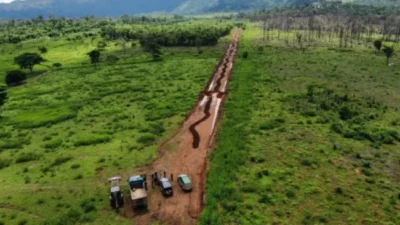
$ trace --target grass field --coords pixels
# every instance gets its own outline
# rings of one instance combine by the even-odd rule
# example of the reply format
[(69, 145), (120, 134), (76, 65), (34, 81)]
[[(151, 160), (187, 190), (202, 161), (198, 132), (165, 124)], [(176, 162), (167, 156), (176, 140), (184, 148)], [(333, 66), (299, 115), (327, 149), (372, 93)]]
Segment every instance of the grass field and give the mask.
[(321, 42), (315, 47), (308, 47), (305, 52), (294, 46), (285, 44), (283, 40), (262, 41), (262, 32), (254, 26), (250, 26), (243, 34), (239, 54), (248, 51), (248, 58), (239, 58), (235, 66), (221, 130), (217, 142), (217, 146), (210, 158), (211, 164), (207, 185), (206, 207), (202, 215), (200, 224), (287, 224), (329, 224), (336, 225), (353, 224), (392, 225), (400, 223), (400, 192), (399, 188), (400, 174), (400, 153), (398, 149), (400, 138), (400, 79), (398, 54), (391, 59), (394, 65), (390, 67), (386, 65), (386, 59), (383, 53), (375, 54), (373, 48), (363, 43), (352, 48), (342, 49)]
[[(175, 132), (192, 106), (199, 92), (206, 83), (215, 65), (223, 53), (228, 37), (213, 47), (202, 47), (203, 53), (198, 55), (196, 48), (165, 48), (162, 62), (152, 62), (150, 54), (142, 52), (140, 47), (128, 47), (125, 52), (116, 42), (109, 42), (102, 54), (102, 62), (95, 68), (91, 65), (86, 53), (96, 48), (98, 40), (84, 39), (73, 42), (66, 41), (65, 38), (32, 40), (22, 43), (22, 48), (11, 45), (0, 46), (0, 81), (4, 81), (5, 71), (18, 68), (13, 63), (14, 57), (24, 52), (37, 52), (38, 46), (46, 46), (49, 52), (43, 56), (49, 61), (35, 67), (27, 82), (20, 86), (9, 88), (8, 93), (9, 99), (2, 109), (0, 136), (0, 224), (12, 225), (35, 224), (131, 224), (132, 220), (123, 218), (110, 209), (108, 201), (109, 190), (107, 180), (111, 176), (120, 175), (126, 178), (136, 169), (149, 163), (157, 157), (157, 148), (160, 142)], [(115, 64), (109, 64), (105, 60), (108, 55), (116, 55), (121, 59)], [(48, 68), (55, 62), (62, 63), (63, 67), (56, 70)], [(127, 193), (127, 186), (124, 179), (122, 185)]]

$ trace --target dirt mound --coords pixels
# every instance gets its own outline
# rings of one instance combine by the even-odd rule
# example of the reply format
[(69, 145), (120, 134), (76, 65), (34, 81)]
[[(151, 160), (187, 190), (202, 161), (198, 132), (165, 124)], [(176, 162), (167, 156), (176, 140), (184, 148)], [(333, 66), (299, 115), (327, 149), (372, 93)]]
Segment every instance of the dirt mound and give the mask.
[(235, 29), (233, 40), (229, 46), (223, 58), (219, 63), (216, 68), (213, 75), (184, 123), (175, 136), (163, 144), (160, 148), (160, 158), (155, 161), (151, 167), (145, 169), (140, 173), (150, 174), (155, 171), (161, 171), (167, 169), (168, 174), (173, 174), (175, 178), (182, 173), (187, 174), (191, 177), (193, 184), (193, 191), (189, 193), (182, 192), (177, 183), (176, 179), (172, 181), (174, 192), (173, 197), (167, 198), (163, 197), (157, 187), (150, 187), (148, 203), (148, 211), (142, 212), (133, 211), (128, 201), (123, 214), (128, 217), (135, 217), (136, 223), (134, 224), (145, 225), (150, 224), (154, 221), (160, 221), (167, 224), (180, 225), (187, 225), (196, 224), (204, 205), (204, 195), (207, 166), (207, 156), (211, 148), (215, 133), (217, 121), (220, 117), (224, 100), (226, 97), (226, 90), (231, 73), (236, 54), (240, 31)]

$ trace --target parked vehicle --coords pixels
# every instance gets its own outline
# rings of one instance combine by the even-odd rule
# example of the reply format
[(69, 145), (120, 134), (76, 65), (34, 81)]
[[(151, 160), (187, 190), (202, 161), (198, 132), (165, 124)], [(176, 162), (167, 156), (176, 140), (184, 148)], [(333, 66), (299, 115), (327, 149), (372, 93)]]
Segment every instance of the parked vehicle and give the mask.
[(109, 182), (111, 185), (110, 195), (109, 196), (110, 206), (115, 209), (118, 209), (123, 206), (124, 202), (124, 199), (123, 194), (119, 185), (120, 181), (121, 181), (121, 177), (114, 177), (109, 179)]
[(128, 179), (128, 180), (133, 208), (136, 209), (142, 207), (147, 207), (147, 192), (146, 177), (144, 176), (133, 176)]
[(160, 185), (160, 189), (163, 195), (166, 196), (172, 196), (173, 194), (172, 184), (170, 182), (168, 178), (159, 178), (158, 184)]
[(178, 176), (178, 183), (180, 187), (181, 187), (183, 191), (188, 191), (186, 192), (192, 191), (193, 186), (192, 183), (192, 182), (188, 175), (184, 174), (182, 174)]

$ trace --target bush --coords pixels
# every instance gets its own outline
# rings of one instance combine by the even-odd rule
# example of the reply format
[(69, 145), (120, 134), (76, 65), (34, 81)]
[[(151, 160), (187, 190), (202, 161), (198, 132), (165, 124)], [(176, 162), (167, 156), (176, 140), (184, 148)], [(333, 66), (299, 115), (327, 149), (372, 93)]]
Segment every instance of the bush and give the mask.
[(97, 211), (97, 209), (92, 201), (88, 199), (86, 199), (82, 201), (80, 205), (84, 212), (87, 213), (94, 211)]
[(54, 149), (60, 147), (62, 144), (62, 140), (60, 139), (56, 139), (49, 141), (43, 144), (43, 147), (47, 149)]
[(20, 70), (12, 70), (14, 71), (10, 71), (7, 73), (5, 81), (8, 86), (15, 85), (20, 83), (26, 80), (26, 73)]
[(343, 106), (339, 111), (340, 118), (343, 120), (349, 120), (351, 119), (358, 114), (356, 111), (351, 109), (347, 106)]
[(284, 119), (280, 118), (272, 120), (271, 120), (267, 122), (261, 124), (259, 128), (262, 130), (270, 130), (280, 127), (285, 121)]
[(335, 187), (335, 193), (340, 194), (344, 193), (343, 192), (343, 189), (341, 187), (337, 187), (336, 189)]
[(99, 163), (103, 163), (107, 160), (103, 157), (99, 159), (98, 162)]
[(157, 122), (159, 123), (151, 123), (149, 128), (149, 132), (157, 136), (161, 136), (165, 131), (165, 130), (164, 126), (162, 122)]
[(313, 117), (317, 116), (317, 113), (313, 110), (306, 110), (308, 111), (304, 111), (300, 114), (302, 114), (302, 116), (307, 117)]
[(80, 174), (76, 176), (75, 175), (74, 180), (78, 180), (83, 179), (83, 176), (84, 175)]
[(245, 51), (242, 53), (242, 57), (246, 59), (247, 57), (248, 59), (249, 53), (246, 51)]
[(37, 159), (41, 156), (37, 154), (32, 152), (27, 152), (29, 153), (23, 153), (18, 156), (16, 160), (16, 163), (23, 163), (37, 160)]
[(53, 163), (50, 164), (50, 167), (58, 166), (63, 164), (71, 160), (73, 158), (69, 156), (61, 156), (63, 157), (59, 157), (54, 160)]
[(10, 160), (4, 159), (0, 159), (0, 169), (2, 169), (8, 167), (10, 164)]
[(150, 134), (146, 134), (142, 136), (137, 139), (137, 142), (141, 144), (148, 145), (153, 143), (156, 139), (156, 137), (154, 135)]
[(53, 66), (55, 68), (61, 68), (62, 66), (62, 64), (57, 62), (58, 63), (54, 63)]
[(288, 198), (294, 198), (296, 195), (296, 190), (292, 188), (291, 188), (287, 190), (286, 195)]
[(19, 220), (18, 225), (25, 225), (29, 222), (25, 219), (24, 219), (20, 221)]
[(71, 169), (76, 169), (80, 168), (80, 165), (78, 164), (73, 164), (72, 166), (71, 164)]
[(79, 146), (87, 146), (92, 145), (109, 142), (111, 139), (111, 137), (106, 135), (98, 135), (96, 136), (91, 136), (83, 137), (75, 141), (74, 146), (78, 147)]

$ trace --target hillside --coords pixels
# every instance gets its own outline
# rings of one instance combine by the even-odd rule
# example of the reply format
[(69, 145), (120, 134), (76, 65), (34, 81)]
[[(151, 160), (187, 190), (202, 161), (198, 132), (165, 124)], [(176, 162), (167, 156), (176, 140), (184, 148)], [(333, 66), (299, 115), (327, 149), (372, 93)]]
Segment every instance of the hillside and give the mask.
[(309, 3), (315, 2), (318, 0), (285, 0), (281, 1), (273, 0), (249, 0), (245, 1), (241, 0), (188, 0), (177, 8), (175, 11), (177, 13), (204, 13), (208, 12), (229, 11), (242, 11), (258, 9), (266, 9), (278, 7), (299, 5)]
[(111, 1), (105, 0), (34, 0), (28, 1), (20, 0), (16, 0), (9, 4), (0, 4), (0, 18), (29, 18), (34, 17), (40, 14), (47, 15), (53, 13), (60, 16), (77, 17), (86, 15), (107, 16), (119, 16), (125, 14), (138, 14), (154, 12), (170, 12), (184, 2), (184, 0), (170, 0), (166, 1), (162, 0), (137, 0), (133, 1), (129, 0), (115, 0)]
[[(185, 14), (202, 13), (226, 11), (245, 11), (259, 9), (270, 9), (278, 7), (302, 5), (319, 1), (315, 0), (284, 0), (280, 1), (276, 0), (184, 0), (170, 0), (166, 1), (160, 0), (137, 0), (133, 1), (129, 0), (116, 0), (112, 1), (102, 0), (32, 0), (28, 1), (22, 0), (15, 0), (8, 4), (4, 3), (0, 3), (0, 18), (30, 18), (42, 14), (46, 16), (53, 13), (59, 16), (76, 17), (87, 15), (106, 16), (119, 16), (125, 14), (141, 14), (158, 12), (159, 13), (172, 13)], [(399, 0), (383, 0), (379, 1), (373, 0), (343, 0), (343, 2), (349, 3), (384, 6), (391, 5), (399, 5)]]

